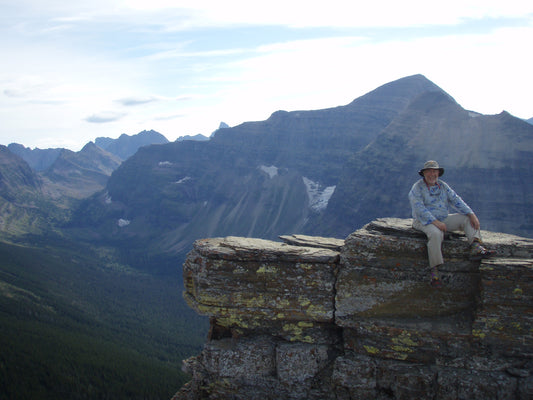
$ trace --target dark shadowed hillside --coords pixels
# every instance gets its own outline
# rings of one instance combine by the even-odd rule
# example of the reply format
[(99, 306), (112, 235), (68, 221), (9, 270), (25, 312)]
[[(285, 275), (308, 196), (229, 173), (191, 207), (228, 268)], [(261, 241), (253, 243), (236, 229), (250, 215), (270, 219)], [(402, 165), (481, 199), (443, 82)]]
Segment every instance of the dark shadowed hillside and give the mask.
[(140, 272), (121, 262), (113, 248), (94, 249), (79, 242), (70, 242), (64, 238), (43, 235), (30, 237), (28, 241), (12, 243), (0, 241), (0, 399), (169, 399), (174, 391), (186, 381), (186, 376), (179, 371), (181, 360), (200, 349), (206, 324), (204, 319), (195, 315), (182, 304), (177, 275), (161, 277)]

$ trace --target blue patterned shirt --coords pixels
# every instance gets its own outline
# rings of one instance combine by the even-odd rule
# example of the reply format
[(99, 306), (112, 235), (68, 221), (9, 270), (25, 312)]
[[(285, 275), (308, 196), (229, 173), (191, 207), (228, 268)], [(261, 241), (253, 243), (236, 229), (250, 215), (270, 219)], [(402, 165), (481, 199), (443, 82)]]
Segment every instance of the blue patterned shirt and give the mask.
[(466, 215), (472, 213), (471, 208), (444, 182), (439, 180), (436, 186), (428, 186), (423, 179), (419, 179), (412, 187), (408, 195), (412, 210), (413, 219), (417, 220), (423, 225), (427, 225), (436, 220), (443, 221), (447, 217), (450, 210), (453, 209), (462, 214)]

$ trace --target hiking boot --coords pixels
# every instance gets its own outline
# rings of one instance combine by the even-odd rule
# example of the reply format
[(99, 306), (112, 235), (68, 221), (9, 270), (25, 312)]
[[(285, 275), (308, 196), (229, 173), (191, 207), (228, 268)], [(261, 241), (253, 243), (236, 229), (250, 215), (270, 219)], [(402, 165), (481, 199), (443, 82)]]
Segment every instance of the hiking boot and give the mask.
[(432, 278), (431, 282), (431, 286), (435, 288), (442, 288), (443, 285), (441, 280), (438, 278)]
[(495, 251), (489, 250), (482, 246), (480, 242), (476, 241), (472, 243), (470, 251), (470, 260), (476, 261), (477, 260), (486, 259), (492, 257), (495, 253)]
[(431, 286), (435, 288), (441, 288), (442, 286), (442, 281), (440, 280), (440, 276), (438, 271), (438, 267), (440, 267), (443, 265), (440, 265), (433, 267), (431, 271)]

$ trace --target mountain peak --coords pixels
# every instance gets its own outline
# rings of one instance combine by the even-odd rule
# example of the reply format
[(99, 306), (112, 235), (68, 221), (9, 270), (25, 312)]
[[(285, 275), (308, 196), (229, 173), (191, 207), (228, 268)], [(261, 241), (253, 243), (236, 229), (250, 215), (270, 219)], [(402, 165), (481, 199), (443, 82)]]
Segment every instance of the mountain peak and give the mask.
[(145, 130), (137, 134), (130, 136), (124, 133), (117, 139), (99, 137), (95, 139), (95, 144), (100, 147), (117, 156), (122, 160), (124, 160), (135, 154), (140, 147), (153, 144), (162, 144), (169, 143), (165, 136), (153, 130)]
[(397, 109), (406, 107), (413, 98), (422, 93), (427, 92), (439, 92), (446, 93), (445, 91), (421, 74), (417, 74), (399, 79), (385, 84), (362, 96), (354, 100), (349, 106), (354, 107), (361, 107), (367, 102), (389, 104)]
[(102, 150), (100, 147), (96, 146), (94, 142), (90, 141), (92, 142), (88, 142), (81, 150), (81, 152), (95, 151)]

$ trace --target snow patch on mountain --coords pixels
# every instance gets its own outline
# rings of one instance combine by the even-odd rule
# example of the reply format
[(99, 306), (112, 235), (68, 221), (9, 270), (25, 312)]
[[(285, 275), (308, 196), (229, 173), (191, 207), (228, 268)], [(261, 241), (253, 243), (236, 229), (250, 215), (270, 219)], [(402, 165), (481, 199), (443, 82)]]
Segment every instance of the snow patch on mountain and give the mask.
[(306, 187), (309, 200), (309, 204), (310, 208), (314, 211), (319, 212), (323, 210), (327, 207), (329, 200), (333, 194), (337, 186), (329, 186), (324, 188), (320, 183), (313, 181), (303, 176), (303, 181)]
[(117, 223), (119, 227), (124, 227), (130, 224), (130, 220), (122, 219), (123, 218), (119, 219)]
[(278, 172), (278, 168), (274, 166), (270, 166), (268, 167), (264, 165), (262, 165), (258, 168), (267, 174), (271, 179), (276, 176), (277, 176)]
[(175, 182), (175, 184), (180, 184), (185, 182), (193, 178), (190, 177), (188, 176), (185, 177)]

